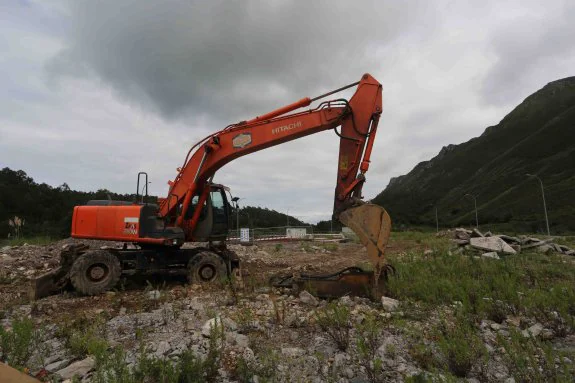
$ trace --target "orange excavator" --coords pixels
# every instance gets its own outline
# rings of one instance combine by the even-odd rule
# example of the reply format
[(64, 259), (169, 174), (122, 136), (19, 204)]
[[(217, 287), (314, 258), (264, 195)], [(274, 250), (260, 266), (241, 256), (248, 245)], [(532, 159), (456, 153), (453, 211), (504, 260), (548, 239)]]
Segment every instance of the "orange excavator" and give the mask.
[[(147, 173), (138, 173), (136, 201), (95, 200), (74, 208), (71, 235), (75, 238), (124, 242), (123, 247), (94, 249), (82, 244), (66, 247), (61, 254), (60, 267), (33, 281), (32, 296), (38, 298), (50, 294), (71, 284), (75, 290), (87, 295), (99, 294), (114, 287), (122, 275), (159, 272), (173, 272), (186, 273), (189, 283), (206, 283), (239, 274), (239, 261), (235, 253), (225, 246), (232, 211), (226, 193), (230, 189), (212, 181), (217, 170), (236, 158), (312, 134), (332, 129), (340, 138), (339, 158), (333, 211), (334, 217), (353, 230), (366, 248), (373, 270), (368, 272), (355, 268), (327, 276), (296, 276), (276, 283), (314, 285), (312, 290), (321, 295), (339, 295), (349, 293), (360, 293), (376, 287), (387, 266), (384, 259), (384, 252), (390, 233), (390, 219), (383, 207), (363, 202), (361, 194), (382, 110), (382, 85), (369, 74), (364, 74), (360, 81), (313, 98), (304, 98), (294, 103), (250, 120), (233, 124), (205, 138), (192, 147), (173, 181), (168, 181), (169, 189), (166, 198), (159, 198), (157, 204), (147, 203)], [(337, 99), (322, 102), (313, 109), (291, 113), (300, 108), (309, 106), (313, 102), (354, 86), (358, 87), (351, 99)], [(195, 248), (181, 247), (186, 242), (201, 242), (206, 244)]]

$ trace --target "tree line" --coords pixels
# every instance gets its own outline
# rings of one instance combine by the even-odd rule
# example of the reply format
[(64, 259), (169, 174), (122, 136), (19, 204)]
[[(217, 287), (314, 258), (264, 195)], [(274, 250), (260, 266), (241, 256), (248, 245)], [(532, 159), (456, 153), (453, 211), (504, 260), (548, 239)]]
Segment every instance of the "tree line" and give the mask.
[[(72, 190), (66, 183), (56, 187), (43, 183), (37, 183), (22, 170), (14, 170), (7, 167), (0, 170), (0, 239), (13, 238), (17, 236), (26, 237), (44, 236), (54, 238), (64, 238), (69, 237), (74, 206), (83, 205), (89, 200), (106, 199), (132, 201), (137, 197), (133, 194), (118, 194), (105, 189), (100, 189), (94, 192), (88, 192)], [(294, 217), (267, 208), (247, 206), (240, 208), (238, 217), (235, 209), (232, 210), (230, 228), (235, 230), (239, 217), (240, 227), (269, 227), (310, 225)], [(314, 226), (314, 230), (329, 231), (331, 226), (329, 221), (323, 221)], [(158, 199), (150, 195), (149, 202), (154, 202)], [(334, 229), (342, 227), (334, 221), (333, 225)]]

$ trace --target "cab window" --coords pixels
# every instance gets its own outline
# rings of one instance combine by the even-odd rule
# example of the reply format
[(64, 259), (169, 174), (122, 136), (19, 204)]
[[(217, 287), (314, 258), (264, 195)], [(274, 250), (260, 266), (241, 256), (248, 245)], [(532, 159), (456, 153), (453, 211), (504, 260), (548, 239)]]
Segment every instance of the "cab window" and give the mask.
[(211, 191), (211, 198), (213, 214), (213, 223), (227, 223), (224, 200), (220, 191)]
[[(199, 199), (199, 195), (195, 195), (190, 202), (190, 204), (187, 212), (185, 218), (187, 219), (191, 219), (198, 204)], [(204, 202), (199, 218), (200, 221), (204, 219), (207, 213), (206, 202)]]

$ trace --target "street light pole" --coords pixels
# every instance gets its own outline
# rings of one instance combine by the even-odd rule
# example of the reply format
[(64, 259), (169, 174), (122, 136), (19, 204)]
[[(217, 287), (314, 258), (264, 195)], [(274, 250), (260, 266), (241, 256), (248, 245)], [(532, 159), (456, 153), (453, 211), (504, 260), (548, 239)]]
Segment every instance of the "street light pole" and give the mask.
[(475, 213), (476, 223), (476, 228), (478, 228), (478, 216), (477, 207), (476, 198), (475, 196), (468, 193), (469, 194), (465, 194), (465, 196), (469, 196), (469, 197), (473, 198), (474, 202)]
[(544, 188), (542, 180), (536, 175), (530, 174), (526, 174), (526, 176), (531, 177), (537, 178), (539, 180), (541, 189), (543, 203), (544, 211), (545, 218), (547, 231), (547, 235), (550, 236), (550, 231), (548, 218), (546, 204), (545, 196), (544, 192)]

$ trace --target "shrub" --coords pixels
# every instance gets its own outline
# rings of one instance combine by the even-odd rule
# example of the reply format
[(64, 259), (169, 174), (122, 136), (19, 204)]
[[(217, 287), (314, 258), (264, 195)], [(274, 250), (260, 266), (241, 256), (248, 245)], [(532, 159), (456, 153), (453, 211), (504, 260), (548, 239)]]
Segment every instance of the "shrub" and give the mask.
[(465, 377), (471, 370), (473, 366), (487, 356), (487, 352), (482, 340), (476, 332), (475, 326), (466, 318), (461, 315), (457, 315), (455, 323), (448, 323), (444, 321), (438, 326), (437, 333), (438, 342), (437, 343), (441, 356), (438, 362), (448, 369), (452, 373), (456, 376), (461, 377)]
[(325, 250), (330, 251), (337, 251), (338, 249), (339, 248), (337, 243), (324, 243), (321, 245)]
[(31, 356), (37, 339), (39, 334), (35, 331), (33, 323), (30, 319), (24, 318), (17, 318), (13, 320), (11, 330), (6, 330), (0, 326), (0, 360), (15, 368), (23, 368), (28, 360)]
[(383, 362), (381, 358), (377, 356), (377, 351), (381, 344), (382, 340), (382, 326), (378, 319), (372, 315), (368, 315), (363, 322), (356, 326), (357, 339), (356, 342), (358, 358), (359, 364), (365, 368), (369, 382), (379, 382), (384, 380), (382, 368)]
[(241, 356), (236, 360), (236, 364), (233, 376), (241, 382), (250, 382), (254, 381), (253, 377), (257, 376), (259, 382), (274, 382), (276, 375), (276, 366), (279, 360), (279, 356), (272, 350), (267, 349), (259, 353), (257, 359), (253, 358), (247, 359)]
[(346, 351), (349, 345), (350, 339), (350, 331), (351, 327), (350, 318), (350, 311), (347, 306), (339, 305), (335, 302), (330, 302), (324, 309), (317, 312), (315, 316), (316, 322), (320, 327), (324, 331), (327, 333), (341, 351)]

